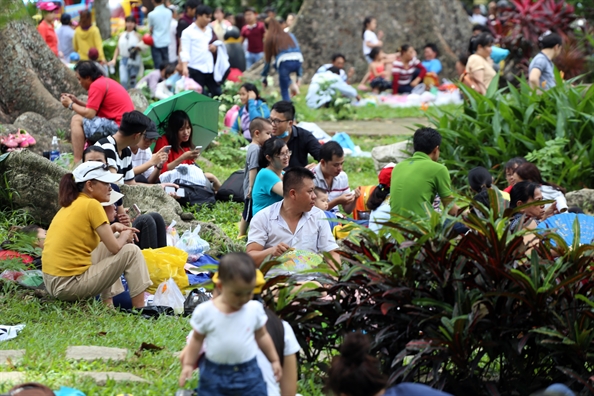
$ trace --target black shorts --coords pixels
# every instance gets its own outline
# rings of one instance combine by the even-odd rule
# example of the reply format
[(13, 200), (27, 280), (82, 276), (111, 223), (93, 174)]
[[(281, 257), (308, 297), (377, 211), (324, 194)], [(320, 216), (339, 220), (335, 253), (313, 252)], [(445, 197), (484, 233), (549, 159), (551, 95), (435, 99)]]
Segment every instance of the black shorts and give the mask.
[(253, 216), (252, 207), (252, 203), (251, 199), (247, 198), (246, 198), (244, 202), (244, 208), (242, 214), (242, 218), (248, 223), (250, 222)]

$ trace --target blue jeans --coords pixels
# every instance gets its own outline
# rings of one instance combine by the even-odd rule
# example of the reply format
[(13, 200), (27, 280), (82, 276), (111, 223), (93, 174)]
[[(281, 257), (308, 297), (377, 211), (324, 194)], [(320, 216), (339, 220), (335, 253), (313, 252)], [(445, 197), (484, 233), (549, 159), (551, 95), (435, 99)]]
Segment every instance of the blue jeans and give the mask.
[(263, 396), (267, 395), (267, 388), (260, 369), (255, 358), (244, 363), (233, 365), (218, 364), (205, 359), (200, 365), (200, 374), (197, 392), (199, 396)]
[(298, 73), (301, 67), (302, 62), (294, 60), (290, 60), (281, 62), (278, 68), (279, 78), (279, 82), (282, 99), (286, 101), (291, 101), (289, 93), (289, 87), (292, 82), (290, 76), (291, 73)]
[(263, 52), (259, 53), (256, 53), (246, 52), (246, 70), (250, 68), (250, 67), (261, 59), (263, 58), (264, 54)]
[[(129, 58), (122, 57), (120, 60), (119, 69), (120, 83), (125, 89), (134, 88), (137, 80), (138, 74), (140, 70), (140, 66), (136, 65), (128, 65)], [(138, 53), (137, 56), (141, 56)]]
[(159, 70), (161, 65), (169, 63), (168, 54), (168, 47), (166, 47), (158, 48), (153, 46), (152, 48), (151, 46), (151, 52), (155, 70)]

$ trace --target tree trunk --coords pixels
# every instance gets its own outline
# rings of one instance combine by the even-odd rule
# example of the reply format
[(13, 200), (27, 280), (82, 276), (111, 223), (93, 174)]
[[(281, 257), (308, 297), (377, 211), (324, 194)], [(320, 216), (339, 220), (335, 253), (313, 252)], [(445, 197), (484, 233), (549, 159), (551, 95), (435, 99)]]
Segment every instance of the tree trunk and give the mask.
[(59, 101), (60, 94), (66, 92), (76, 94), (82, 94), (83, 90), (76, 78), (74, 73), (63, 64), (49, 48), (37, 31), (21, 0), (0, 0), (0, 71), (0, 114), (4, 113), (13, 118), (27, 111), (31, 111), (41, 114), (48, 119), (61, 115), (70, 115), (69, 111), (64, 108)]
[(341, 53), (346, 56), (347, 67), (354, 66), (357, 72), (356, 76), (359, 80), (366, 73), (368, 66), (362, 51), (362, 23), (365, 16), (373, 16), (377, 19), (378, 31), (384, 31), (383, 46), (387, 53), (395, 53), (402, 44), (410, 44), (417, 50), (418, 56), (422, 60), (424, 44), (429, 43), (436, 43), (440, 53), (439, 57), (444, 67), (443, 77), (454, 77), (456, 59), (467, 50), (468, 41), (471, 35), (471, 24), (460, 0), (380, 0), (304, 0), (295, 25), (292, 30), (300, 44), (304, 59), (304, 76), (308, 81), (320, 65), (330, 63), (332, 54)]
[(101, 36), (103, 40), (105, 40), (111, 37), (111, 30), (110, 11), (108, 3), (108, 0), (94, 0), (95, 18), (97, 27), (100, 31)]

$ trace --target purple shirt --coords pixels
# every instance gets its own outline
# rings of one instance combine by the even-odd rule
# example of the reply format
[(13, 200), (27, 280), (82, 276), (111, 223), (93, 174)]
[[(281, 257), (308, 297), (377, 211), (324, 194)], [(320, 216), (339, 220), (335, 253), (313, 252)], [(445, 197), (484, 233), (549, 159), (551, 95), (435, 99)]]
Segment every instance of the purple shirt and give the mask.
[(246, 107), (243, 108), (243, 112), (240, 116), (241, 129), (242, 127), (244, 137), (251, 140), (251, 134), (249, 129), (250, 123), (250, 118), (249, 113)]

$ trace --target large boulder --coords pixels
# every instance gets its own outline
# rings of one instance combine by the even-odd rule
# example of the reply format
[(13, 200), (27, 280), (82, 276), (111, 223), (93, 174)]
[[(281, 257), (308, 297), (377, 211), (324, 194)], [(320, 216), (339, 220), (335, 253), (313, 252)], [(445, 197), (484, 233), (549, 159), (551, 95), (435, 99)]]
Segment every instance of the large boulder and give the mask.
[(135, 110), (137, 110), (144, 113), (144, 111), (148, 108), (149, 104), (148, 100), (142, 92), (141, 90), (133, 88), (128, 90), (128, 94), (129, 94), (131, 98), (135, 108)]
[(583, 189), (580, 190), (569, 192), (566, 195), (567, 202), (569, 207), (578, 207), (582, 209), (586, 212), (590, 213), (594, 212), (594, 189)]
[(373, 148), (371, 154), (377, 173), (386, 165), (391, 162), (398, 163), (410, 157), (412, 152), (412, 147), (411, 142), (408, 138), (407, 140), (389, 145), (383, 146), (378, 146)]

